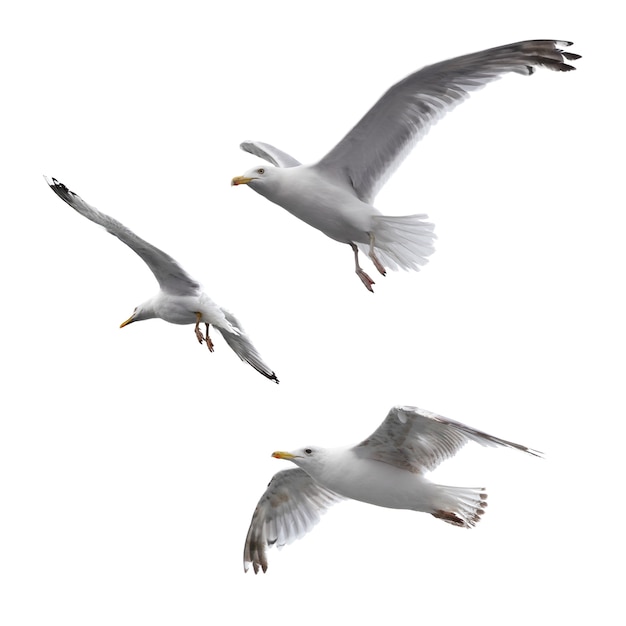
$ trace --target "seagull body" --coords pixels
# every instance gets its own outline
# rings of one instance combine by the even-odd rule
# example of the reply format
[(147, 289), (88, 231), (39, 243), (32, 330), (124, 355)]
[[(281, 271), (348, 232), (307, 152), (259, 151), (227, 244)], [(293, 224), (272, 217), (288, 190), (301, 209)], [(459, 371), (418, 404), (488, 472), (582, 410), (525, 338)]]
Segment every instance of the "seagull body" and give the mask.
[(293, 157), (267, 143), (248, 141), (241, 144), (242, 149), (268, 161), (272, 166), (258, 166), (231, 180), (233, 185), (245, 184), (334, 240), (351, 245), (355, 259), (355, 271), (367, 289), (371, 291), (374, 282), (359, 265), (358, 250), (367, 254), (382, 275), (389, 269), (419, 270), (433, 252), (434, 226), (427, 222), (424, 214), (395, 217), (383, 215), (372, 205), (376, 194), (414, 146), (438, 120), (468, 97), (470, 93), (510, 72), (531, 75), (538, 65), (556, 71), (567, 71), (576, 69), (564, 61), (579, 59), (579, 55), (563, 51), (571, 42), (551, 40), (535, 40), (506, 45), (455, 58), (425, 67), (392, 86), (357, 124), (330, 152), (314, 165), (303, 165)]
[[(345, 498), (352, 499), (382, 507), (398, 509), (406, 509), (430, 513), (434, 503), (440, 497), (438, 486), (425, 479), (424, 475), (408, 472), (398, 467), (359, 455), (355, 447), (321, 448), (316, 446), (310, 448), (316, 461), (315, 466), (310, 458), (305, 470), (320, 484)], [(298, 457), (306, 458), (300, 453), (280, 453), (275, 453), (275, 458), (283, 458), (299, 464)], [(445, 505), (441, 504), (436, 508), (441, 509)]]
[(292, 461), (298, 468), (278, 472), (269, 484), (254, 512), (244, 548), (244, 571), (252, 564), (255, 572), (267, 569), (267, 549), (275, 544), (281, 547), (301, 537), (312, 529), (326, 510), (333, 504), (347, 498), (385, 507), (425, 512), (456, 526), (470, 528), (479, 521), (487, 505), (484, 488), (470, 488), (441, 485), (430, 482), (424, 473), (434, 470), (443, 460), (451, 457), (470, 440), (484, 446), (513, 448), (535, 456), (542, 454), (525, 446), (501, 439), (430, 412), (410, 406), (396, 406), (391, 409), (383, 422), (373, 434), (358, 445), (333, 448), (311, 446), (290, 452), (273, 452), (273, 457)]
[(122, 323), (122, 327), (133, 322), (150, 319), (158, 318), (173, 324), (185, 325), (190, 324), (195, 324), (197, 320), (197, 312), (201, 313), (202, 320), (206, 320), (217, 327), (221, 326), (236, 334), (239, 332), (227, 319), (222, 309), (200, 290), (193, 295), (175, 295), (161, 291), (153, 297), (147, 300), (136, 308), (131, 318)]
[[(340, 242), (351, 240), (365, 242), (369, 241), (367, 233), (373, 228), (372, 218), (380, 212), (357, 198), (345, 188), (327, 179), (313, 166), (304, 166), (282, 170), (269, 170), (265, 172), (266, 180), (274, 180), (274, 184), (249, 183), (257, 192), (285, 208), (296, 217), (324, 233), (329, 237)], [(298, 188), (298, 192), (295, 196), (291, 190)]]
[[(140, 238), (118, 221), (96, 209), (54, 178), (50, 181), (46, 178), (47, 183), (58, 196), (84, 217), (101, 226), (128, 246), (144, 260), (155, 276), (160, 286), (160, 291), (153, 297), (136, 307), (131, 317), (122, 323), (121, 327), (137, 321), (159, 318), (170, 323), (182, 325), (195, 324), (196, 336), (201, 345), (204, 341), (212, 353), (214, 347), (209, 335), (209, 326), (213, 325), (222, 335), (228, 344), (239, 357), (269, 379), (278, 383), (278, 379), (272, 370), (265, 364), (245, 333), (242, 326), (234, 316), (211, 300), (202, 289), (199, 283), (189, 276), (172, 257)], [(204, 336), (199, 328), (200, 323), (205, 323), (206, 331)]]

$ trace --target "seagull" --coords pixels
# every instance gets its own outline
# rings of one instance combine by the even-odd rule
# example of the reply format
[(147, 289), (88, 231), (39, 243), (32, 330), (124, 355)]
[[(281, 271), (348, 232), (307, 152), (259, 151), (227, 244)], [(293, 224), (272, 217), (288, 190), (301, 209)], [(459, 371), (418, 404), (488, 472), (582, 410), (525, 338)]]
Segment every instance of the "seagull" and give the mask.
[(426, 66), (392, 86), (341, 141), (316, 164), (304, 165), (284, 152), (264, 142), (246, 141), (239, 146), (244, 150), (267, 161), (274, 167), (258, 166), (232, 179), (231, 185), (247, 184), (255, 191), (338, 242), (348, 244), (354, 253), (355, 271), (370, 293), (375, 283), (359, 264), (359, 250), (368, 255), (379, 273), (385, 277), (387, 269), (419, 270), (433, 252), (434, 229), (424, 214), (395, 217), (383, 215), (372, 205), (376, 194), (414, 146), (438, 120), (468, 97), (470, 93), (510, 72), (530, 76), (539, 65), (555, 71), (568, 71), (576, 69), (564, 61), (578, 60), (581, 55), (561, 50), (572, 42), (552, 40), (533, 40), (493, 48)]
[(334, 448), (311, 446), (290, 452), (279, 451), (272, 454), (274, 458), (290, 460), (299, 467), (276, 473), (257, 505), (247, 534), (244, 551), (244, 572), (252, 564), (255, 574), (261, 569), (265, 573), (268, 566), (267, 549), (275, 544), (280, 548), (300, 538), (310, 531), (330, 506), (345, 499), (352, 499), (384, 507), (425, 512), (458, 527), (471, 528), (479, 521), (487, 505), (485, 489), (447, 486), (433, 483), (425, 477), (425, 473), (433, 470), (443, 461), (452, 457), (470, 440), (483, 446), (512, 448), (542, 458), (542, 453), (522, 445), (498, 438), (434, 413), (411, 406), (394, 406), (380, 426), (367, 438), (357, 445)]
[[(274, 372), (266, 365), (246, 334), (235, 316), (212, 301), (202, 290), (200, 284), (188, 275), (172, 257), (139, 237), (121, 223), (90, 205), (56, 179), (44, 177), (51, 189), (63, 200), (84, 217), (101, 226), (128, 246), (141, 257), (153, 273), (159, 284), (160, 290), (158, 294), (135, 308), (133, 314), (120, 325), (120, 329), (136, 321), (158, 318), (174, 324), (195, 324), (195, 334), (199, 344), (206, 343), (210, 352), (214, 352), (214, 345), (209, 335), (209, 326), (213, 325), (222, 335), (229, 346), (239, 357), (268, 379), (279, 382)], [(205, 326), (205, 334), (199, 329), (202, 322)]]

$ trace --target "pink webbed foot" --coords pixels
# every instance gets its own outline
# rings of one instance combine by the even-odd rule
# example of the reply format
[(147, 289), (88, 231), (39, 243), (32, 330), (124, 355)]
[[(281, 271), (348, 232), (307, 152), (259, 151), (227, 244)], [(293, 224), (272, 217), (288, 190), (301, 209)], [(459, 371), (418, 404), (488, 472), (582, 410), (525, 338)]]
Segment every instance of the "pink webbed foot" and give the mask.
[(214, 345), (210, 337), (209, 336), (209, 324), (205, 324), (206, 330), (205, 339), (207, 347), (208, 348), (210, 352), (214, 352)]
[(386, 269), (379, 260), (375, 252), (375, 238), (373, 233), (370, 233), (370, 245), (369, 256), (370, 258), (381, 275), (386, 276)]
[(364, 285), (369, 291), (373, 293), (374, 291), (372, 287), (375, 283), (369, 276), (365, 271), (360, 268), (356, 270), (356, 273), (361, 280)]
[(199, 327), (201, 320), (202, 315), (198, 312), (196, 312), (196, 318), (197, 320), (195, 326), (195, 333), (199, 343), (202, 344), (204, 340), (204, 338), (202, 332), (201, 332)]
[(196, 311), (196, 316), (195, 333), (199, 343), (202, 345), (203, 342), (206, 342), (207, 347), (211, 353), (214, 351), (214, 345), (212, 341), (209, 336), (209, 324), (205, 323), (206, 330), (204, 336), (201, 332), (199, 326), (201, 322), (202, 314)]
[(355, 262), (355, 272), (360, 279), (364, 285), (368, 290), (373, 293), (374, 291), (372, 287), (375, 283), (371, 278), (360, 266), (358, 259), (358, 248), (354, 243), (350, 242), (349, 244), (354, 252)]

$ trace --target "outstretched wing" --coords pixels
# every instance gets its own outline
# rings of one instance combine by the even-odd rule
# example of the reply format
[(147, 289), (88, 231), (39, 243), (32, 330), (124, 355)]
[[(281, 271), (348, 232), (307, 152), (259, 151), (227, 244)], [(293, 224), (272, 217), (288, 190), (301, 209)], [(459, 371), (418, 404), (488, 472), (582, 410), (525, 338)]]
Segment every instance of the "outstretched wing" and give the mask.
[(300, 538), (310, 531), (319, 521), (321, 516), (331, 505), (345, 499), (317, 483), (300, 467), (281, 471), (274, 475), (254, 512), (246, 539), (244, 550), (244, 571), (248, 570), (251, 563), (256, 574), (261, 568), (264, 573), (268, 568), (267, 549), (275, 544), (280, 548)]
[(238, 334), (231, 332), (227, 329), (219, 326), (214, 326), (222, 335), (227, 343), (231, 348), (241, 359), (249, 364), (260, 373), (269, 379), (279, 383), (279, 381), (274, 372), (265, 364), (260, 355), (245, 332), (242, 326), (235, 316), (225, 309), (221, 309), (227, 320), (238, 332)]
[(408, 406), (395, 406), (389, 412), (386, 418), (373, 434), (353, 449), (357, 454), (402, 468), (417, 473), (433, 470), (443, 461), (453, 456), (470, 440), (484, 446), (502, 446), (516, 449), (537, 456), (543, 456), (540, 452), (529, 448), (488, 434), (428, 411)]
[(532, 74), (538, 65), (557, 71), (567, 71), (576, 69), (564, 61), (579, 59), (580, 55), (563, 51), (559, 48), (569, 46), (571, 41), (536, 40), (510, 44), (455, 58), (424, 67), (391, 87), (357, 124), (317, 165), (327, 176), (334, 176), (338, 183), (350, 186), (362, 201), (371, 203), (378, 191), (414, 146), (438, 120), (468, 97), (470, 93), (510, 72), (526, 75)]
[(60, 182), (53, 177), (51, 182), (47, 177), (44, 177), (51, 188), (58, 196), (79, 213), (91, 221), (101, 226), (128, 246), (141, 257), (152, 271), (163, 291), (176, 295), (192, 295), (201, 287), (195, 280), (188, 275), (172, 257), (139, 237), (121, 223), (90, 205)]
[(301, 163), (286, 153), (271, 145), (263, 142), (246, 141), (240, 144), (240, 148), (243, 150), (268, 161), (276, 167), (282, 167), (286, 168), (293, 167), (300, 165)]

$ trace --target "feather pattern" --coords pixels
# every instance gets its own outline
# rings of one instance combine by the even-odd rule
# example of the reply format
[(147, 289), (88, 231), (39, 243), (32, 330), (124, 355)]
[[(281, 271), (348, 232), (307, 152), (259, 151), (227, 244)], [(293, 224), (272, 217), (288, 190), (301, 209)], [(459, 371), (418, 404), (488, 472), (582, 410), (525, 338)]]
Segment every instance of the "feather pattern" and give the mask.
[(267, 548), (275, 545), (280, 548), (300, 538), (310, 531), (319, 521), (321, 516), (331, 505), (345, 499), (317, 483), (303, 469), (295, 468), (278, 472), (273, 477), (255, 509), (245, 542), (244, 553), (244, 570), (247, 571), (251, 563), (255, 574), (261, 569), (264, 573), (268, 568)]
[(389, 412), (382, 424), (366, 439), (353, 448), (357, 455), (386, 463), (416, 473), (422, 473), (434, 470), (441, 462), (452, 457), (470, 440), (483, 446), (502, 446), (516, 449), (540, 457), (541, 453), (528, 447), (493, 436), (455, 421), (416, 407), (404, 406), (395, 406)]
[(301, 163), (283, 151), (267, 143), (255, 141), (245, 141), (240, 144), (241, 149), (266, 160), (275, 166), (288, 168), (300, 165)]
[(244, 551), (244, 571), (252, 564), (256, 573), (267, 570), (267, 548), (273, 545), (284, 546), (310, 531), (330, 505), (341, 499), (351, 499), (383, 507), (424, 512), (458, 527), (471, 528), (481, 519), (487, 505), (487, 495), (483, 487), (457, 487), (433, 483), (423, 474), (454, 454), (469, 440), (484, 446), (502, 446), (516, 449), (537, 456), (541, 453), (521, 445), (493, 436), (430, 412), (407, 406), (396, 406), (391, 409), (383, 422), (372, 435), (358, 445), (329, 448), (309, 446), (288, 452), (278, 451), (271, 456), (293, 462), (299, 468), (276, 473), (256, 507), (247, 536)]
[(228, 328), (216, 326), (217, 329), (221, 334), (228, 345), (239, 357), (243, 361), (249, 364), (257, 371), (269, 379), (278, 382), (276, 375), (266, 364), (246, 333), (242, 325), (239, 321), (232, 313), (222, 307), (222, 311), (226, 319), (237, 332), (231, 332)]
[[(84, 217), (101, 226), (128, 246), (144, 260), (158, 281), (161, 290), (157, 295), (135, 308), (132, 316), (120, 326), (125, 326), (131, 322), (154, 318), (160, 318), (171, 323), (180, 324), (195, 324), (196, 337), (200, 343), (205, 343), (212, 352), (213, 344), (209, 337), (209, 325), (217, 328), (233, 351), (243, 360), (270, 380), (279, 383), (275, 374), (263, 361), (239, 322), (234, 316), (211, 300), (202, 290), (200, 284), (188, 275), (174, 259), (164, 252), (142, 239), (118, 221), (96, 209), (54, 178), (50, 181), (46, 177), (46, 182), (58, 196)], [(198, 328), (201, 322), (205, 324), (206, 329), (204, 337)]]
[(316, 165), (327, 176), (334, 177), (339, 184), (349, 185), (363, 202), (371, 203), (380, 189), (416, 144), (437, 121), (467, 98), (471, 92), (477, 90), (511, 72), (526, 75), (531, 75), (536, 67), (542, 66), (555, 71), (568, 71), (576, 69), (564, 61), (578, 59), (581, 55), (561, 50), (572, 42), (552, 40), (532, 40), (505, 45), (458, 57), (424, 67), (392, 86), (341, 141)]
[(46, 178), (46, 181), (54, 192), (70, 206), (80, 214), (91, 221), (103, 227), (111, 234), (128, 246), (144, 260), (156, 278), (162, 291), (174, 295), (193, 295), (200, 289), (200, 285), (169, 255), (141, 238), (115, 219), (101, 212), (86, 202), (79, 196), (53, 177), (52, 182)]

